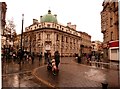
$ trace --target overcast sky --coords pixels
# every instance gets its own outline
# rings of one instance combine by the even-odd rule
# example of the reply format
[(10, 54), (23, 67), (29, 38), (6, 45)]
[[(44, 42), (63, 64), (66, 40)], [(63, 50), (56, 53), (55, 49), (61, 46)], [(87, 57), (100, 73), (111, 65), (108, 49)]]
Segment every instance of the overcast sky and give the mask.
[[(6, 20), (13, 18), (16, 26), (16, 31), (19, 35), (21, 33), (22, 25), (21, 26), (22, 20), (22, 13), (24, 13), (24, 28), (32, 24), (33, 20), (33, 18), (38, 19), (40, 22), (40, 16), (43, 15), (47, 14), (48, 10), (50, 9), (52, 14), (57, 14), (57, 18), (58, 22), (66, 26), (67, 24), (67, 22), (72, 22), (70, 23), (75, 24), (77, 25), (77, 29), (75, 30), (85, 32), (92, 36), (92, 41), (94, 40), (98, 40), (103, 41), (103, 34), (101, 32), (101, 17), (100, 12), (101, 12), (103, 8), (102, 6), (103, 0), (5, 0), (7, 4), (7, 7)], [(25, 29), (24, 30), (25, 32)]]

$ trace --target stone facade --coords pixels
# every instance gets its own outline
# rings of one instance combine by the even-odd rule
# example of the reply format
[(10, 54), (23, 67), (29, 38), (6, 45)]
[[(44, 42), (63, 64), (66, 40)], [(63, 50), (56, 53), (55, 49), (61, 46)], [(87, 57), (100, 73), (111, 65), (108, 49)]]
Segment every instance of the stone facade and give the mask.
[(1, 32), (3, 36), (3, 31), (5, 28), (6, 22), (5, 17), (6, 19), (6, 13), (7, 7), (6, 9), (7, 6), (5, 2), (0, 2), (0, 6), (1, 12), (0, 16), (1, 18), (1, 30), (2, 28)]
[(81, 36), (81, 45), (80, 43), (81, 49), (81, 53), (90, 53), (91, 51), (91, 36), (84, 32), (79, 31), (79, 32)]
[(112, 41), (119, 40), (119, 32), (118, 25), (119, 27), (118, 14), (118, 0), (113, 0), (115, 1), (111, 0), (104, 0), (103, 5), (102, 3), (103, 9), (101, 13), (101, 31), (103, 34), (103, 42), (104, 54), (104, 58), (108, 60), (109, 58), (109, 42)]
[[(42, 19), (42, 21), (40, 22), (37, 21), (39, 20), (33, 19), (33, 24), (25, 28), (25, 32), (23, 34), (23, 38), (22, 36), (23, 42), (22, 44), (24, 49), (25, 50), (29, 52), (35, 52), (35, 54), (37, 54), (41, 52), (42, 52), (44, 56), (44, 52), (49, 51), (50, 51), (52, 56), (53, 56), (55, 51), (59, 51), (60, 55), (63, 56), (74, 56), (76, 52), (78, 54), (79, 54), (81, 49), (81, 46), (80, 48), (82, 38), (81, 35), (86, 34), (86, 39), (87, 39), (85, 44), (88, 45), (91, 41), (91, 35), (90, 37), (87, 33), (83, 33), (81, 34), (80, 32), (76, 31), (76, 25), (72, 25), (71, 22), (67, 23), (67, 26), (64, 26), (58, 23), (56, 19), (56, 18), (52, 17), (52, 19), (51, 20), (51, 15), (48, 14), (52, 14), (51, 13), (50, 11), (47, 15), (41, 16), (40, 15), (40, 19)], [(18, 37), (17, 41), (19, 41), (19, 43), (20, 43), (20, 35), (18, 35)], [(20, 47), (20, 44), (17, 45), (19, 46), (17, 47)]]
[(1, 21), (0, 25), (1, 29), (0, 27), (1, 35), (1, 47), (3, 47), (5, 45), (6, 41), (6, 35), (5, 37), (4, 33), (6, 22), (5, 17), (6, 19), (6, 14), (7, 6), (5, 2), (0, 2), (0, 23)]
[(102, 42), (98, 41), (92, 41), (91, 45), (92, 49), (91, 50), (93, 54), (93, 51), (96, 55), (98, 53), (102, 54), (103, 53)]

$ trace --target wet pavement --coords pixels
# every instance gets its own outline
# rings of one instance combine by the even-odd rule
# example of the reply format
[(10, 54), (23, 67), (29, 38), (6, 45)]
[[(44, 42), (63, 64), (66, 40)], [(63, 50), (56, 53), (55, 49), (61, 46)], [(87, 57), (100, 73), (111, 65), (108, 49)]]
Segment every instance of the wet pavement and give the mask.
[(108, 87), (118, 87), (119, 71), (116, 70), (104, 69), (97, 67), (93, 66), (89, 66), (81, 64), (76, 63), (74, 60), (76, 58), (72, 57), (63, 57), (62, 59), (61, 57), (61, 62), (59, 66), (59, 68), (60, 70), (58, 75), (54, 76), (51, 72), (52, 71), (48, 71), (46, 67), (48, 66), (44, 65), (44, 60), (41, 60), (40, 64), (37, 57), (36, 59), (35, 57), (35, 61), (33, 65), (31, 62), (27, 62), (21, 65), (21, 66), (17, 63), (12, 62), (10, 63), (6, 63), (2, 64), (2, 87), (12, 87), (10, 88), (19, 87), (23, 87), (27, 88), (32, 87), (32, 88), (47, 87), (57, 87), (61, 88), (66, 87), (98, 87), (96, 88), (100, 87), (101, 88), (102, 86), (101, 82), (108, 82)]
[(41, 60), (39, 63), (38, 58), (36, 58), (34, 62), (34, 63), (33, 65), (31, 61), (27, 62), (27, 61), (23, 64), (19, 65), (18, 62), (12, 62), (14, 61), (7, 63), (2, 63), (2, 88), (4, 89), (8, 88), (7, 89), (11, 88), (9, 89), (13, 89), (14, 87), (17, 88), (21, 88), (25, 87), (25, 89), (30, 88), (36, 88), (43, 87), (47, 87), (46, 85), (36, 79), (31, 73), (33, 69), (41, 66), (44, 65), (44, 60)]
[(37, 81), (35, 77), (30, 73), (32, 72), (28, 72), (26, 73), (22, 73), (18, 74), (20, 73), (16, 74), (10, 74), (6, 76), (2, 77), (2, 82), (3, 80), (2, 86), (3, 88), (8, 87), (12, 88), (16, 87), (20, 88), (21, 87), (27, 87), (25, 88), (29, 87), (27, 88), (32, 87), (47, 87), (39, 81)]
[(3, 63), (2, 64), (2, 73), (3, 75), (8, 74), (21, 72), (28, 71), (32, 71), (33, 69), (38, 67), (44, 65), (44, 60), (42, 59), (39, 63), (38, 57), (35, 57), (34, 63), (32, 65), (32, 61), (27, 62), (29, 61), (25, 61), (23, 64), (22, 62), (20, 66), (20, 63), (19, 65), (17, 61), (13, 62), (13, 61), (6, 63), (7, 62)]
[(60, 70), (58, 75), (54, 76), (51, 72), (47, 70), (47, 66), (45, 66), (37, 68), (33, 71), (33, 75), (39, 80), (43, 82), (45, 84), (51, 87), (60, 87), (58, 88), (63, 87), (102, 87), (102, 84), (100, 83), (106, 82), (108, 83), (108, 87), (117, 87), (119, 86), (118, 82), (119, 84), (119, 71), (115, 70), (106, 69), (102, 69), (97, 67), (88, 66), (81, 64), (79, 64), (74, 61), (73, 62), (74, 58), (65, 57), (61, 59), (61, 63), (59, 67)]

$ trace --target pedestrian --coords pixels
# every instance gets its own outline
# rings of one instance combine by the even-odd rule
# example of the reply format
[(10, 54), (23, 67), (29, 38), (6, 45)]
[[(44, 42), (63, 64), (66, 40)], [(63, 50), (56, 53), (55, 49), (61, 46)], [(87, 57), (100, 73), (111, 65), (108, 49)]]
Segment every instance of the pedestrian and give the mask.
[(32, 61), (32, 65), (34, 62), (34, 56), (35, 56), (33, 51), (31, 57)]
[(79, 59), (78, 58), (78, 54), (75, 54), (75, 60)]
[(23, 60), (23, 58), (24, 52), (21, 48), (18, 53), (19, 59), (19, 63), (17, 64), (21, 64), (21, 62), (24, 63)]
[(25, 62), (27, 58), (27, 52), (25, 50), (24, 56)]
[(13, 52), (11, 50), (10, 53), (10, 59), (12, 59)]
[(58, 51), (57, 50), (54, 54), (54, 58), (56, 63), (57, 70), (58, 68), (58, 66), (60, 62), (60, 55)]
[(46, 52), (44, 53), (45, 59), (44, 65), (45, 64), (47, 64), (48, 56), (48, 52)]
[(16, 54), (17, 53), (13, 52), (13, 59), (14, 63), (16, 59)]
[(29, 58), (30, 54), (31, 53), (27, 52), (26, 61), (29, 62)]
[(82, 57), (78, 56), (78, 63), (81, 63), (81, 58)]
[(2, 49), (1, 58), (3, 63), (4, 61), (5, 63), (5, 49)]
[(51, 60), (51, 53), (49, 51), (47, 61), (48, 62), (52, 61)]
[(42, 51), (39, 56), (39, 64), (42, 59)]

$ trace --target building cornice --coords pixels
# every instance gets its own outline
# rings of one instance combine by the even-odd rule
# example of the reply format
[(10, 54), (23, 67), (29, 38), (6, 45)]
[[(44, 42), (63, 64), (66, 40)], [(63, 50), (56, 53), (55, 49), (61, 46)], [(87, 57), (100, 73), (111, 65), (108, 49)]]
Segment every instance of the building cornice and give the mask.
[[(45, 27), (43, 28), (41, 28), (33, 30), (27, 32), (23, 32), (23, 34), (29, 33), (32, 32), (42, 31), (46, 31), (52, 30), (56, 32), (60, 32), (68, 34), (74, 36), (81, 38), (81, 36), (78, 36), (64, 31), (53, 28), (49, 28)], [(48, 29), (49, 29), (50, 30), (48, 30)], [(20, 34), (19, 33), (19, 35), (20, 35)]]

